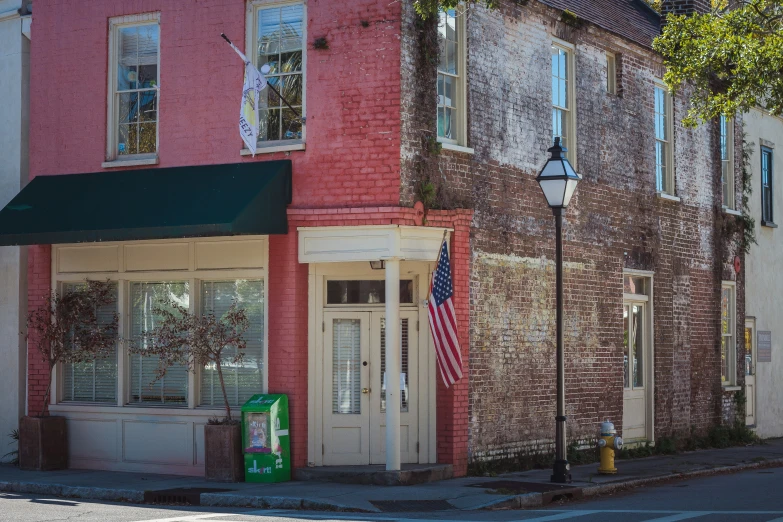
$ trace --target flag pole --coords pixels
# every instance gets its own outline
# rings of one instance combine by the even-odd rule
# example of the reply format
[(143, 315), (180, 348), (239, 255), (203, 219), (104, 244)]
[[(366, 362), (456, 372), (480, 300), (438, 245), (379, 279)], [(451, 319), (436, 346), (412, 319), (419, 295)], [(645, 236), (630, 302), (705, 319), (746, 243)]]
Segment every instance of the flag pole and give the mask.
[[(298, 111), (290, 105), (290, 103), (282, 95), (272, 84), (267, 81), (266, 84), (286, 105), (290, 110), (292, 110), (299, 120), (302, 120), (302, 118)], [(228, 43), (233, 46), (234, 45), (228, 37), (223, 33), (219, 35)]]

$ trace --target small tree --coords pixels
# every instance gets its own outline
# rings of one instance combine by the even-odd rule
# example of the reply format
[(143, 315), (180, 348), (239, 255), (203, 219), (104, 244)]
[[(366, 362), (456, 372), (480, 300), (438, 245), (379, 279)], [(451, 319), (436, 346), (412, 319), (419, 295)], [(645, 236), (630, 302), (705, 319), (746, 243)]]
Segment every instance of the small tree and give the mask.
[(84, 284), (61, 294), (54, 292), (46, 298), (41, 305), (29, 313), (27, 320), (27, 337), (40, 353), (43, 362), (47, 364), (49, 369), (48, 383), (41, 415), (47, 413), (50, 397), (52, 376), (57, 363), (85, 363), (107, 356), (115, 345), (118, 338), (118, 318), (116, 311), (108, 321), (99, 319), (99, 308), (115, 301), (113, 287), (109, 282), (89, 281)]
[[(219, 378), (228, 423), (232, 423), (231, 410), (226, 391), (222, 368), (223, 364), (238, 364), (242, 362), (247, 344), (243, 336), (250, 326), (245, 310), (234, 301), (227, 312), (220, 318), (211, 313), (204, 315), (190, 314), (187, 309), (176, 303), (169, 301), (165, 307), (157, 306), (152, 310), (158, 317), (158, 324), (151, 330), (143, 335), (140, 342), (134, 342), (130, 348), (133, 353), (158, 356), (157, 379), (163, 378), (171, 365), (185, 365), (190, 370), (213, 363)], [(236, 348), (235, 354), (227, 355), (226, 350), (231, 347)]]

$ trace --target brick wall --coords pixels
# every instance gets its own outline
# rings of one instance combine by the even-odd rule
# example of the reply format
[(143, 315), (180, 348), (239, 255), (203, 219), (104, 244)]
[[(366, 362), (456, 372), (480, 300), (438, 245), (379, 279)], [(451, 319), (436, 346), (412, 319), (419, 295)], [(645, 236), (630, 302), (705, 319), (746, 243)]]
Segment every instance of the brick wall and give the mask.
[[(46, 298), (51, 292), (51, 246), (30, 246), (28, 250), (28, 313), (44, 304)], [(49, 383), (49, 369), (48, 364), (37, 349), (38, 337), (32, 332), (28, 338), (27, 364), (28, 372), (27, 385), (28, 389), (27, 410), (28, 415), (39, 415), (43, 409), (45, 393)]]
[[(242, 50), (245, 40), (245, 0), (203, 0), (196, 4), (174, 0), (141, 0), (66, 2), (43, 0), (37, 3), (33, 22), (40, 29), (31, 48), (30, 175), (100, 172), (106, 149), (106, 107), (109, 17), (160, 11), (160, 54), (159, 167), (261, 161), (284, 157), (284, 153), (258, 155), (254, 158), (239, 156), (242, 143), (236, 126), (243, 79), (242, 62), (218, 35), (224, 31)], [(306, 97), (307, 109), (306, 150), (290, 153), (293, 164), (293, 206), (327, 206), (397, 204), (399, 188), (399, 127), (400, 99), (399, 38), (400, 3), (383, 0), (358, 0), (350, 2), (310, 1), (307, 6)], [(329, 49), (313, 49), (312, 40), (325, 36)]]
[[(654, 320), (655, 436), (688, 435), (691, 429), (704, 430), (721, 421), (719, 302), (723, 260), (735, 254), (720, 227), (720, 168), (716, 124), (684, 129), (679, 122), (687, 107), (687, 91), (675, 99), (675, 169), (677, 202), (657, 197), (654, 172), (653, 79), (662, 77), (662, 63), (651, 51), (587, 24), (579, 30), (558, 23), (559, 12), (533, 2), (523, 6), (503, 7), (499, 13), (472, 6), (467, 12), (469, 143), (475, 154), (446, 151), (436, 155), (427, 150), (425, 136), (435, 134), (434, 97), (406, 95), (434, 87), (435, 67), (421, 50), (422, 26), (410, 9), (403, 12), (402, 202), (415, 200), (422, 179), (438, 183), (440, 204), (466, 203), (474, 212), (471, 228), (470, 311), (469, 459), (502, 459), (525, 451), (552, 448), (555, 415), (554, 220), (534, 178), (546, 160), (551, 138), (550, 43), (553, 35), (576, 45), (577, 169), (584, 177), (566, 214), (564, 234), (565, 288), (566, 397), (569, 440), (595, 438), (601, 420), (610, 419), (622, 430), (623, 392), (623, 268), (654, 272)], [(621, 55), (620, 96), (605, 93), (606, 51)], [(738, 299), (738, 325), (744, 315)]]
[(697, 13), (705, 13), (710, 11), (711, 7), (710, 0), (662, 0), (661, 10), (663, 14), (687, 15)]

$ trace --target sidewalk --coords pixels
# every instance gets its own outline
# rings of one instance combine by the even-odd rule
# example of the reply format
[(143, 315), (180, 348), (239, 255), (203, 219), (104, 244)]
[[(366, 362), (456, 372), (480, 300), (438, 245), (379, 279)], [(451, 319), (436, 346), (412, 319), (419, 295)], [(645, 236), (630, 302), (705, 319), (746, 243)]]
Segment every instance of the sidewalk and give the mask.
[(396, 487), (315, 482), (293, 482), (265, 485), (241, 483), (229, 484), (207, 482), (202, 479), (176, 476), (81, 470), (46, 472), (22, 471), (9, 465), (0, 465), (0, 492), (28, 493), (107, 501), (144, 502), (145, 492), (184, 488), (202, 488), (226, 490), (200, 493), (201, 506), (220, 506), (343, 511), (385, 512), (495, 509), (539, 506), (558, 496), (574, 497), (589, 496), (670, 479), (783, 464), (783, 439), (774, 439), (763, 445), (682, 453), (677, 455), (617, 461), (618, 475), (597, 475), (597, 464), (572, 466), (573, 481), (571, 488), (548, 491), (550, 470), (537, 470), (507, 474), (496, 477), (467, 477), (411, 486)]

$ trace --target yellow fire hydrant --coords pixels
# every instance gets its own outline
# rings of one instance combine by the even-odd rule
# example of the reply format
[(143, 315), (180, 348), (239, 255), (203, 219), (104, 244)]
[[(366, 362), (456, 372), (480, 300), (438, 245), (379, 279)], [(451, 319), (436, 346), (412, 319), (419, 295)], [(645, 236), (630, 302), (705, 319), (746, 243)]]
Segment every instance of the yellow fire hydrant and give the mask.
[(615, 425), (607, 420), (601, 424), (601, 430), (600, 437), (598, 444), (600, 451), (600, 464), (597, 472), (604, 474), (615, 474), (617, 470), (614, 465), (615, 455), (615, 451), (621, 450), (623, 443), (622, 438), (616, 435)]

